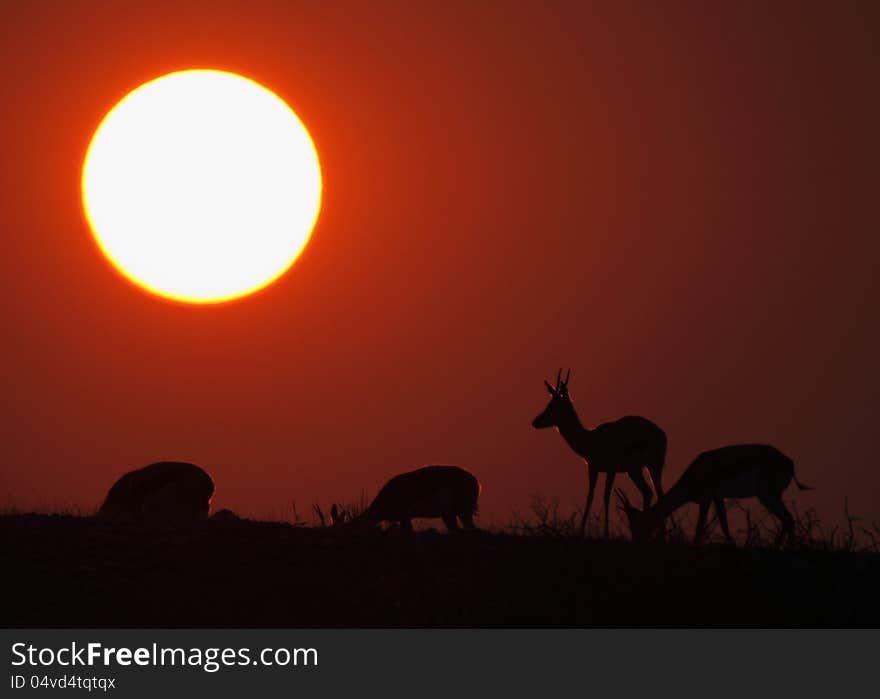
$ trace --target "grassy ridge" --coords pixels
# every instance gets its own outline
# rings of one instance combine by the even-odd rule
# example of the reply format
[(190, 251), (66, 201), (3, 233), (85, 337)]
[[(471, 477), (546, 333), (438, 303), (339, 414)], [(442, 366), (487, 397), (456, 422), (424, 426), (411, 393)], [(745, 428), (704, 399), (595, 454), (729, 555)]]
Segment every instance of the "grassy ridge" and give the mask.
[(54, 515), (0, 514), (1, 565), (4, 570), (2, 624), (15, 627), (469, 627), (694, 626), (779, 627), (880, 626), (880, 554), (841, 551), (741, 549), (673, 543), (640, 547), (623, 540), (580, 540), (546, 528), (543, 535), (477, 532), (451, 536), (430, 531), (407, 535), (397, 531), (358, 533), (345, 530), (243, 520), (212, 521), (187, 529), (110, 525), (95, 518)]

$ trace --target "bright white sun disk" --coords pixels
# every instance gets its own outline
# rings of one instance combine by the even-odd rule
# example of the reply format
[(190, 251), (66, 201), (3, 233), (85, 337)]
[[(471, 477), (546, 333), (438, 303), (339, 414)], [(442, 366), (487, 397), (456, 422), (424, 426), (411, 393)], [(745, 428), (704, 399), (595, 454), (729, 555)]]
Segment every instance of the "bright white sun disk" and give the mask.
[(234, 74), (210, 70), (192, 70), (169, 74), (140, 86), (120, 101), (104, 118), (94, 135), (83, 166), (82, 192), (85, 211), (97, 243), (117, 269), (130, 280), (159, 295), (193, 303), (219, 302), (245, 295), (269, 284), (289, 268), (306, 244), (321, 208), (321, 175), (317, 154), (308, 132), (292, 110), (275, 94), (255, 82)]

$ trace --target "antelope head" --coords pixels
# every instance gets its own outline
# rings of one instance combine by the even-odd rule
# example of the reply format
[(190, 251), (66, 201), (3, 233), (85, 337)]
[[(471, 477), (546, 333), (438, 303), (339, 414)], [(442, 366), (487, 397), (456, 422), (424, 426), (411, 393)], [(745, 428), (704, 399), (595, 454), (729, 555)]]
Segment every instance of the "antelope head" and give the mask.
[(536, 429), (552, 427), (558, 427), (573, 411), (568, 389), (568, 384), (570, 376), (570, 369), (563, 380), (560, 369), (557, 375), (555, 388), (546, 379), (544, 383), (551, 397), (547, 406), (532, 422), (532, 426)]
[(630, 501), (624, 491), (619, 488), (615, 490), (618, 505), (618, 509), (625, 514), (631, 531), (633, 541), (642, 542), (647, 541), (651, 535), (652, 529), (648, 520), (646, 512), (642, 511), (631, 505)]

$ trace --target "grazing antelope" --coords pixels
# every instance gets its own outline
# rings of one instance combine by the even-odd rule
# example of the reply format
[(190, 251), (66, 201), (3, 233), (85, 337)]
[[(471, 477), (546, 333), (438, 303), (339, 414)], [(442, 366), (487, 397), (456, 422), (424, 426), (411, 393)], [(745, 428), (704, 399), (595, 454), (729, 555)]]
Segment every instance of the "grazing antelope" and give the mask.
[(578, 417), (568, 391), (570, 370), (563, 379), (559, 370), (555, 387), (544, 381), (551, 398), (545, 410), (533, 420), (532, 426), (537, 429), (556, 427), (570, 448), (587, 463), (589, 487), (579, 532), (583, 535), (590, 510), (599, 473), (606, 474), (604, 497), (604, 536), (609, 537), (609, 502), (616, 474), (626, 472), (642, 494), (645, 508), (651, 503), (652, 492), (641, 470), (647, 467), (659, 499), (663, 495), (661, 479), (667, 448), (666, 432), (649, 420), (640, 416), (627, 416), (613, 422), (601, 424), (592, 430), (584, 427)]
[(449, 531), (458, 530), (458, 518), (466, 528), (471, 529), (475, 527), (473, 519), (478, 510), (478, 499), (482, 486), (471, 473), (461, 467), (432, 465), (423, 467), (394, 477), (385, 484), (365, 511), (350, 522), (376, 524), (382, 521), (397, 522), (403, 529), (412, 530), (411, 518), (442, 518)]
[(728, 446), (701, 453), (687, 468), (679, 480), (653, 508), (641, 512), (631, 506), (625, 494), (618, 488), (617, 493), (621, 508), (627, 516), (634, 541), (647, 540), (675, 510), (688, 503), (700, 505), (694, 543), (699, 543), (703, 536), (710, 504), (714, 504), (720, 525), (728, 543), (733, 544), (727, 521), (724, 498), (739, 498), (756, 497), (768, 511), (780, 520), (782, 527), (780, 535), (792, 540), (794, 519), (782, 500), (782, 493), (793, 480), (801, 491), (811, 489), (796, 479), (792, 460), (773, 446), (759, 444), (744, 444)]
[(99, 511), (99, 516), (111, 518), (128, 517), (179, 522), (187, 520), (206, 519), (214, 489), (214, 482), (204, 470), (194, 464), (181, 462), (157, 462), (125, 474), (116, 481), (109, 491)]

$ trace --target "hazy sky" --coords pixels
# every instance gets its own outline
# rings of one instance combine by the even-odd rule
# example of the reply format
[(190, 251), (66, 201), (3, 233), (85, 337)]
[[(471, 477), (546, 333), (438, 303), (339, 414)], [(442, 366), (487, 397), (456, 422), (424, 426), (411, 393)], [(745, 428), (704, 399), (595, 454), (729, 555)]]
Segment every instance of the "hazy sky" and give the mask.
[[(471, 467), (484, 484), (483, 520), (504, 519), (536, 493), (559, 496), (566, 509), (582, 501), (586, 469), (553, 432), (531, 430), (530, 421), (547, 403), (542, 380), (569, 366), (574, 403), (588, 426), (634, 412), (654, 420), (669, 433), (668, 485), (701, 450), (742, 441), (770, 441), (794, 458), (799, 478), (817, 489), (791, 497), (836, 518), (848, 494), (853, 512), (880, 519), (876, 457), (878, 212), (880, 11), (873, 3), (438, 2), (426, 3), (164, 2), (5, 2), (0, 9), (3, 271), (2, 275), (3, 458), (0, 498), (17, 507), (96, 506), (121, 472), (160, 459), (192, 460), (217, 480), (215, 505), (262, 517), (373, 492), (392, 474), (429, 462)], [(79, 198), (80, 167), (90, 136), (105, 112), (133, 87), (163, 73), (194, 66), (239, 71), (278, 92), (307, 124), (321, 157), (325, 186), (323, 211), (308, 248), (284, 279), (245, 301), (214, 307), (188, 307), (149, 296), (121, 279), (97, 251), (84, 221)]]

